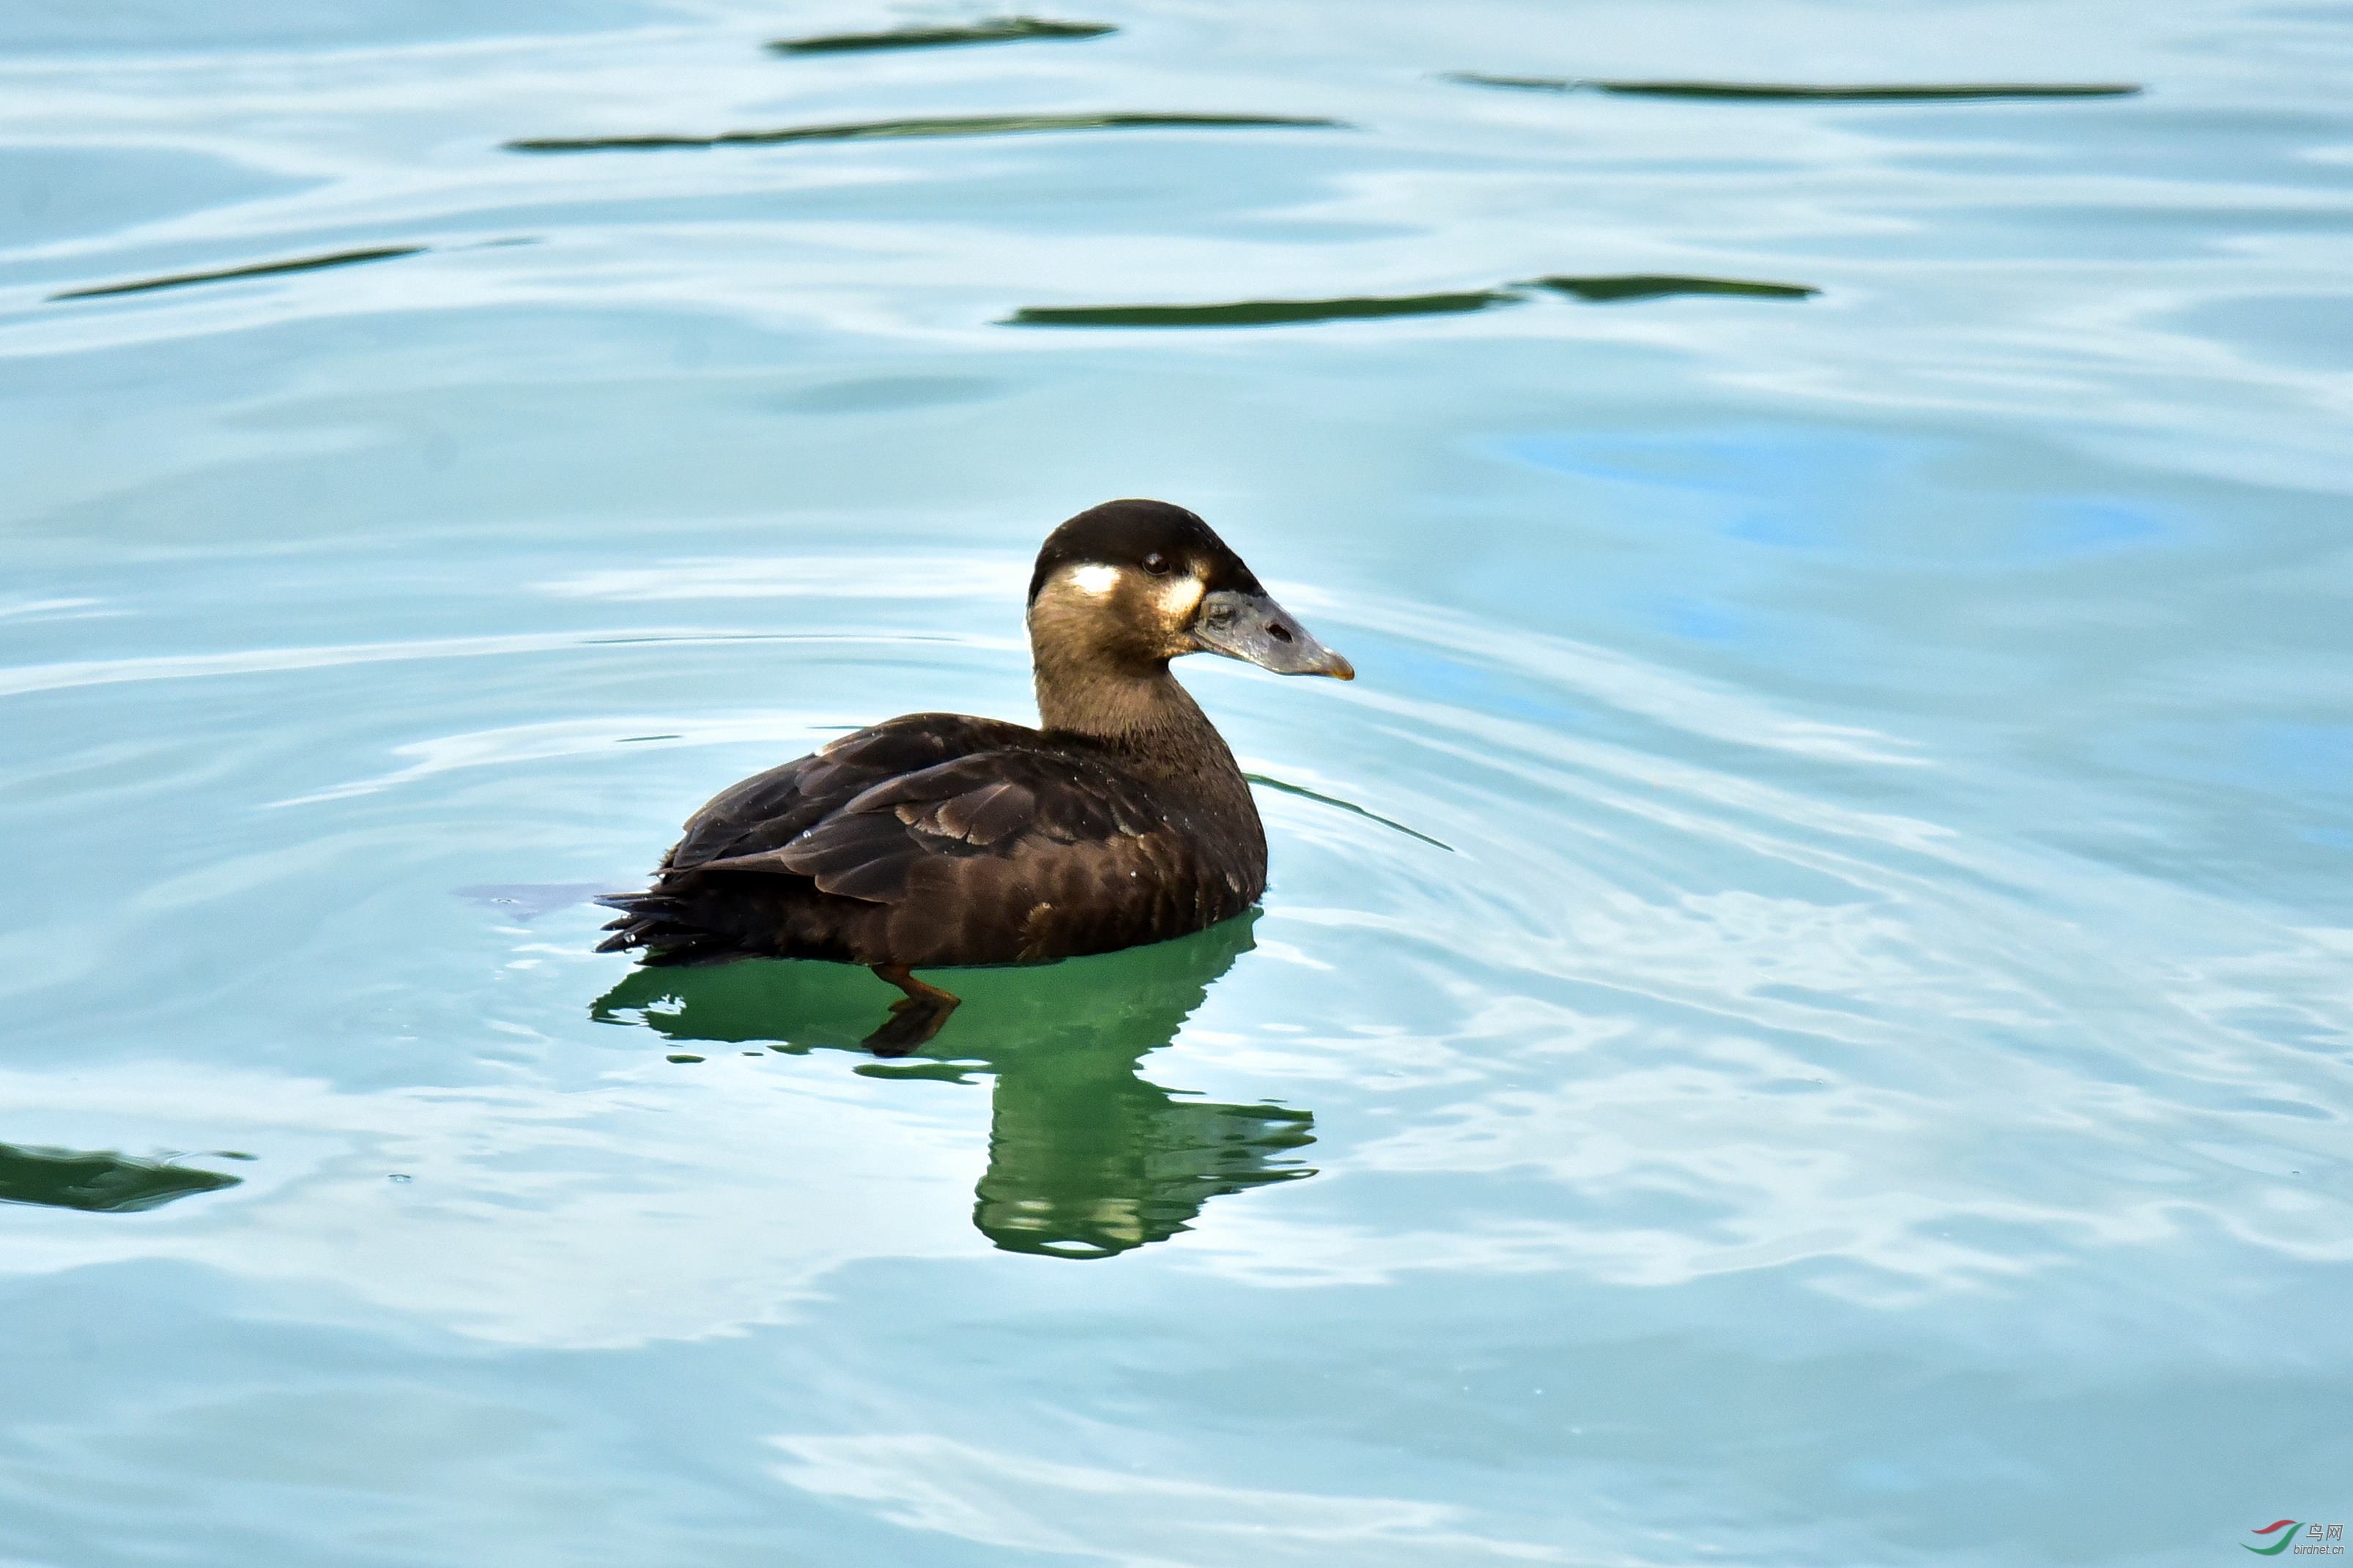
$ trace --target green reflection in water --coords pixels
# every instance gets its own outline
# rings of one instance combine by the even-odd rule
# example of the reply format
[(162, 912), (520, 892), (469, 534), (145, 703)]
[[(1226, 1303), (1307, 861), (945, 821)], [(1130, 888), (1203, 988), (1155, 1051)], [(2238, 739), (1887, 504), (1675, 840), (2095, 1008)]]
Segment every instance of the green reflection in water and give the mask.
[(240, 1184), (238, 1177), (113, 1153), (0, 1144), (0, 1201), (103, 1213), (125, 1213), (151, 1209), (191, 1194)]
[(1504, 76), (1472, 72), (1451, 72), (1445, 79), (1470, 85), (1520, 90), (1553, 92), (1598, 91), (1619, 95), (1732, 100), (1886, 102), (2099, 98), (2137, 95), (2140, 85), (2123, 83), (2000, 83), (1827, 85), (1734, 82), (1699, 79), (1680, 80), (1588, 79)]
[(564, 153), (693, 149), (819, 142), (962, 137), (1117, 129), (1345, 128), (1343, 122), (1324, 118), (1206, 113), (1083, 113), (923, 118), (725, 132), (709, 136), (650, 135), (617, 137), (526, 139), (505, 142), (507, 150), (528, 153)]
[(354, 250), (213, 270), (171, 275), (69, 290), (48, 296), (51, 301), (107, 297), (212, 283), (332, 268), (417, 255), (430, 247), (421, 246), (401, 246)]
[(902, 28), (876, 33), (835, 35), (772, 41), (766, 47), (787, 56), (894, 50), (987, 44), (1025, 40), (1082, 40), (1116, 33), (1116, 27), (1104, 24), (1062, 22), (1023, 16), (1007, 16), (965, 26)]
[(1688, 295), (1705, 295), (1799, 300), (1813, 297), (1820, 291), (1810, 286), (1766, 281), (1678, 275), (1610, 275), (1584, 277), (1556, 276), (1535, 279), (1535, 285), (1591, 302), (1629, 301)]
[(1360, 297), (1303, 301), (1246, 301), (1215, 304), (1023, 308), (998, 324), (1019, 326), (1184, 328), (1279, 325), (1355, 319), (1452, 314), (1474, 311), (1521, 302), (1518, 295), (1502, 289), (1403, 297)]
[[(1314, 1174), (1294, 1155), (1314, 1141), (1312, 1112), (1274, 1104), (1234, 1105), (1196, 1100), (1143, 1078), (1142, 1058), (1170, 1043), (1214, 983), (1252, 945), (1253, 911), (1189, 938), (1039, 967), (925, 972), (965, 1001), (937, 1037), (907, 1059), (863, 1062), (857, 1070), (876, 1079), (994, 1079), (989, 1163), (976, 1188), (974, 1223), (998, 1248), (1082, 1259), (1113, 1256), (1183, 1232), (1211, 1197)], [(817, 962), (747, 961), (705, 969), (634, 970), (592, 1007), (598, 1021), (644, 1023), (667, 1042), (760, 1043), (794, 1055), (821, 1047), (859, 1052), (895, 993), (861, 969)]]

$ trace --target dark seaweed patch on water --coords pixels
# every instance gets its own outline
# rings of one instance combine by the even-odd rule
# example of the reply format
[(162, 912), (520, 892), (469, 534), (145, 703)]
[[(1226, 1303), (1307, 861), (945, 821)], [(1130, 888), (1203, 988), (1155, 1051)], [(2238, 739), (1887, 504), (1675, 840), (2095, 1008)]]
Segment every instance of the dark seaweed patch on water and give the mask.
[(1022, 308), (998, 324), (1022, 326), (1184, 328), (1188, 327), (1237, 327), (1292, 324), (1341, 320), (1465, 313), (1521, 302), (1521, 296), (1505, 289), (1404, 297), (1357, 297), (1313, 300), (1268, 300), (1193, 305), (1143, 305)]
[(160, 1162), (133, 1158), (112, 1152), (0, 1145), (0, 1201), (101, 1213), (126, 1213), (151, 1209), (190, 1194), (239, 1185), (241, 1178)]
[(772, 41), (765, 47), (780, 54), (805, 55), (896, 50), (989, 44), (1027, 40), (1083, 40), (1113, 34), (1117, 27), (1107, 24), (1063, 22), (1023, 16), (1007, 16), (964, 26), (901, 28), (872, 33), (832, 35)]
[(1756, 280), (1671, 275), (1608, 275), (1582, 277), (1556, 276), (1535, 279), (1534, 285), (1592, 302), (1618, 302), (1690, 295), (1705, 295), (1796, 300), (1813, 297), (1820, 291), (1810, 286)]
[(417, 255), (430, 247), (421, 246), (379, 247), (255, 264), (223, 269), (171, 275), (65, 291), (49, 296), (51, 301), (104, 297), (338, 268)]
[(581, 138), (536, 138), (505, 142), (508, 151), (552, 153), (609, 151), (645, 151), (767, 145), (799, 142), (979, 136), (1112, 129), (1345, 128), (1342, 121), (1315, 117), (1174, 113), (1098, 113), (924, 118), (724, 132), (711, 136), (656, 135)]
[(1446, 73), (1446, 79), (1473, 85), (1519, 90), (1558, 92), (1587, 90), (1620, 95), (1724, 100), (1888, 102), (2101, 98), (2136, 95), (2144, 89), (2137, 83), (1997, 83), (1842, 85), (1755, 83), (1706, 80), (1585, 79), (1504, 76), (1471, 72)]

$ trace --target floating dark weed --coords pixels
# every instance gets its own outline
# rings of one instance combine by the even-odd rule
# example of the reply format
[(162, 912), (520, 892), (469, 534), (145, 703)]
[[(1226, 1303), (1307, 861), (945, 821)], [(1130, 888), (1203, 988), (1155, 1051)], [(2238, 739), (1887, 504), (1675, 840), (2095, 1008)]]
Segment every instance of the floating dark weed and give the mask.
[(1522, 296), (1504, 289), (1390, 298), (1366, 297), (1291, 301), (1251, 301), (1196, 305), (1146, 305), (1023, 308), (999, 324), (1021, 326), (1187, 328), (1215, 328), (1292, 324), (1342, 320), (1466, 313), (1521, 302)]
[(1584, 79), (1503, 76), (1456, 71), (1445, 79), (1466, 84), (1520, 90), (1554, 92), (1597, 91), (1620, 95), (1728, 100), (1885, 102), (2120, 97), (2138, 94), (2143, 89), (2136, 83), (2003, 83), (1834, 85), (1750, 83), (1702, 80)]
[(1772, 299), (1807, 299), (1820, 292), (1811, 286), (1740, 279), (1669, 275), (1609, 275), (1584, 277), (1556, 276), (1535, 279), (1534, 285), (1592, 302), (1629, 301), (1686, 295), (1723, 295)]
[(980, 136), (1112, 129), (1345, 128), (1344, 122), (1324, 118), (1213, 114), (1106, 113), (1018, 115), (914, 119), (729, 132), (710, 136), (656, 135), (618, 137), (529, 139), (504, 143), (508, 151), (555, 153), (609, 151), (643, 151), (767, 145), (797, 142)]
[(48, 296), (51, 301), (113, 296), (196, 285), (343, 267), (420, 254), (429, 247), (421, 245), (364, 249), (208, 271), (180, 274), (65, 291)]
[(835, 35), (774, 41), (765, 46), (773, 51), (789, 56), (897, 50), (987, 44), (1026, 40), (1082, 40), (1113, 34), (1118, 28), (1107, 24), (1061, 22), (1022, 16), (1008, 16), (961, 26), (912, 27), (874, 33)]

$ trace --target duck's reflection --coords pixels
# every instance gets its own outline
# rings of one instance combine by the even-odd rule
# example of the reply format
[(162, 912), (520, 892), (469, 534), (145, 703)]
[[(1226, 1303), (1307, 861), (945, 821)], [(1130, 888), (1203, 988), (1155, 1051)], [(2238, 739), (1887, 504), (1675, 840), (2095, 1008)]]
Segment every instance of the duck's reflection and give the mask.
[[(1071, 1258), (1106, 1258), (1182, 1232), (1211, 1197), (1313, 1174), (1295, 1153), (1313, 1142), (1311, 1112), (1282, 1106), (1219, 1104), (1187, 1099), (1142, 1077), (1142, 1058), (1170, 1042), (1213, 984), (1251, 946), (1254, 912), (1185, 939), (1038, 968), (955, 972), (955, 988), (965, 1001), (935, 1039), (904, 1060), (866, 1062), (857, 1070), (876, 1078), (994, 1076), (990, 1160), (976, 1190), (974, 1223), (1000, 1249)], [(673, 1042), (759, 1043), (795, 1055), (819, 1047), (858, 1051), (891, 994), (864, 971), (823, 962), (746, 961), (710, 969), (638, 969), (594, 1005), (600, 1021), (640, 1021)]]

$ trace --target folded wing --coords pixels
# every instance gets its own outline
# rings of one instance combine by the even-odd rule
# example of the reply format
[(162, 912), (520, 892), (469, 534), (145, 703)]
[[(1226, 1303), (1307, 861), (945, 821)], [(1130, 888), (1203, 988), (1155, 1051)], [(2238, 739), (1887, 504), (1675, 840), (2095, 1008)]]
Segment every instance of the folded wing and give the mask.
[(1246, 908), (1256, 884), (1206, 866), (1141, 782), (1093, 751), (1045, 744), (1036, 731), (994, 721), (921, 714), (846, 736), (814, 754), (736, 784), (694, 815), (648, 892), (607, 900), (623, 913), (605, 948), (646, 947), (665, 963), (764, 952), (934, 964), (1012, 962), (1058, 952), (1093, 951), (1196, 928), (1211, 910), (1202, 900)]

